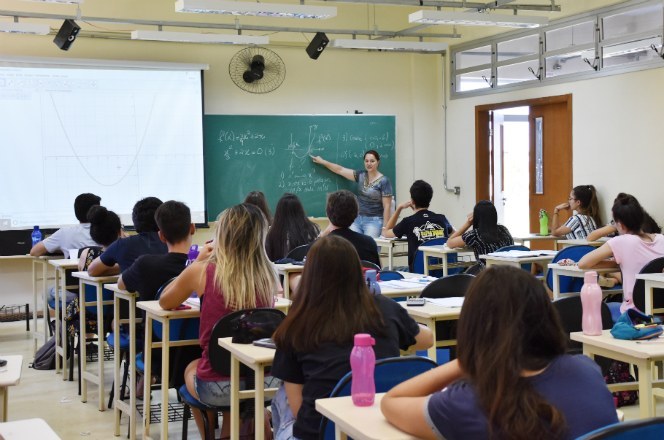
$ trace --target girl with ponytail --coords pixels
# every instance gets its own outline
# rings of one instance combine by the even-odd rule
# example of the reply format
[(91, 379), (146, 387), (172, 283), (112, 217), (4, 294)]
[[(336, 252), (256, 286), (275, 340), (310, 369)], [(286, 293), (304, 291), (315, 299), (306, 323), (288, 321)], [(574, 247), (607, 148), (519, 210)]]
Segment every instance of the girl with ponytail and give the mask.
[[(551, 228), (553, 236), (560, 237), (564, 236), (568, 239), (586, 239), (589, 234), (602, 224), (598, 201), (595, 187), (592, 185), (580, 185), (573, 188), (566, 203), (559, 204), (554, 208)], [(559, 211), (568, 210), (577, 211), (561, 226), (559, 218)]]

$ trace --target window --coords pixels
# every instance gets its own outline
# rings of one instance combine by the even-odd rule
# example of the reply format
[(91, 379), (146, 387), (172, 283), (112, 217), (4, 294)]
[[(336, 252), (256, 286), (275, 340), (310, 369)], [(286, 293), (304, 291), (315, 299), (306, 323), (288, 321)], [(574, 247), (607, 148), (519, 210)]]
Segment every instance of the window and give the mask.
[(498, 80), (497, 85), (502, 86), (527, 81), (538, 80), (539, 70), (539, 59), (528, 61), (522, 63), (512, 64), (506, 66), (498, 67), (497, 74)]
[(488, 45), (457, 53), (455, 57), (456, 63), (456, 69), (459, 70), (491, 63), (492, 50), (490, 45)]
[(457, 76), (456, 91), (461, 92), (482, 89), (486, 89), (490, 88), (491, 78), (491, 69), (486, 69), (484, 70), (476, 71), (463, 74)]
[(546, 51), (554, 51), (567, 48), (573, 48), (577, 46), (594, 44), (595, 21), (587, 21), (570, 26), (560, 28), (545, 32), (545, 47)]
[(662, 43), (662, 39), (659, 35), (658, 37), (648, 38), (630, 42), (617, 44), (603, 47), (602, 51), (603, 67), (610, 67), (656, 60), (659, 56), (657, 52), (650, 46), (656, 47), (657, 51), (661, 51)]
[(550, 78), (558, 76), (590, 71), (593, 67), (587, 63), (595, 63), (595, 49), (594, 49), (557, 55), (545, 58), (545, 74), (546, 78)]
[(535, 34), (525, 37), (497, 43), (497, 58), (498, 62), (520, 57), (539, 54), (539, 34)]
[(663, 7), (662, 3), (654, 4), (632, 9), (615, 14), (606, 16), (602, 19), (603, 37), (604, 40), (627, 36), (648, 31), (661, 31), (662, 27)]

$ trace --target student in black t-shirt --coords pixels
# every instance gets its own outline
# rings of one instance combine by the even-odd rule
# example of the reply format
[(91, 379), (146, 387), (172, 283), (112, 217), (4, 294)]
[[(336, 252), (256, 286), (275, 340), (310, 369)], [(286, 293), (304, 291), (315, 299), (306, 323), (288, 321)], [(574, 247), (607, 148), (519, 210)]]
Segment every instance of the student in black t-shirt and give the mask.
[[(411, 273), (413, 269), (413, 264), (418, 247), (423, 243), (432, 239), (448, 237), (454, 232), (454, 228), (447, 219), (445, 215), (435, 213), (428, 210), (433, 194), (433, 189), (430, 184), (422, 180), (417, 180), (410, 187), (411, 200), (399, 205), (383, 229), (382, 235), (389, 238), (396, 237), (406, 237), (408, 241), (408, 263)], [(402, 211), (407, 208), (414, 209), (414, 214), (405, 218), (397, 224), (396, 223)]]
[(376, 359), (399, 356), (399, 350), (408, 348), (423, 349), (432, 345), (433, 341), (432, 333), (428, 328), (419, 326), (398, 303), (381, 295), (372, 295), (368, 290), (363, 277), (358, 254), (348, 241), (332, 234), (316, 241), (308, 253), (302, 279), (288, 314), (273, 336), (277, 347), (271, 371), (273, 376), (282, 379), (283, 383), (272, 402), (272, 419), (276, 439), (296, 438), (305, 440), (318, 438), (321, 416), (315, 409), (315, 399), (328, 396), (340, 378), (350, 371), (349, 357), (353, 347), (354, 335), (358, 333), (370, 333), (376, 340), (374, 348)]

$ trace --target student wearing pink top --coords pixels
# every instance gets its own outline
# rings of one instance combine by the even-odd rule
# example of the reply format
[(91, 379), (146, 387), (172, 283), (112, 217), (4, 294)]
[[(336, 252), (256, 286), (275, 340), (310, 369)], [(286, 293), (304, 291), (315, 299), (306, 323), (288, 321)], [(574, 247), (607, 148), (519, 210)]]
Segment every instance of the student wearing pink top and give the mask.
[[(621, 193), (616, 197), (612, 210), (612, 214), (619, 236), (613, 238), (597, 249), (587, 254), (579, 261), (578, 266), (583, 269), (588, 269), (594, 267), (620, 267), (623, 278), (623, 301), (619, 308), (621, 313), (634, 306), (632, 299), (635, 277), (646, 264), (656, 258), (664, 256), (664, 235), (644, 233), (642, 229), (644, 218), (644, 210), (636, 198), (628, 194)], [(612, 309), (614, 316), (616, 311)]]
[[(267, 256), (264, 246), (268, 223), (258, 207), (247, 204), (240, 204), (227, 209), (220, 214), (217, 221), (214, 244), (206, 245), (195, 262), (187, 267), (177, 278), (164, 289), (159, 301), (161, 308), (170, 309), (178, 307), (195, 291), (202, 298), (199, 337), (203, 358), (192, 361), (185, 370), (185, 381), (188, 391), (199, 400), (213, 406), (227, 406), (230, 401), (229, 378), (221, 376), (212, 369), (208, 355), (208, 344), (213, 327), (220, 318), (236, 310), (261, 307), (272, 307), (273, 297), (278, 287), (276, 273)], [(197, 410), (192, 410), (202, 438), (213, 438), (205, 435), (201, 413)], [(221, 437), (228, 437), (230, 430), (228, 413), (224, 413)], [(210, 413), (207, 420), (213, 420), (217, 413)]]

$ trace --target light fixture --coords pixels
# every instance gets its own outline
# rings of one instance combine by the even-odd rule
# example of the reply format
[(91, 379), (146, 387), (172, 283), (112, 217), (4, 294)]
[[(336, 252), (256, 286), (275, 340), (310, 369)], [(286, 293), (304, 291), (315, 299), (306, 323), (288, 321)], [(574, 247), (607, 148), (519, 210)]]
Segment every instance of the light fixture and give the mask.
[(227, 14), (232, 15), (289, 18), (316, 19), (325, 19), (337, 16), (337, 7), (283, 4), (267, 3), (259, 3), (235, 1), (199, 0), (177, 0), (175, 4), (175, 12), (181, 12)]
[(38, 2), (47, 3), (54, 3), (73, 4), (81, 4), (85, 1), (83, 0), (23, 0), (26, 1)]
[(50, 33), (50, 29), (49, 25), (43, 24), (26, 23), (14, 22), (0, 22), (0, 32), (14, 33), (27, 34), (42, 35), (46, 35)]
[(448, 48), (448, 43), (424, 42), (403, 42), (391, 40), (346, 39), (336, 39), (332, 41), (332, 47), (340, 48), (355, 49), (381, 50), (390, 51), (417, 52), (438, 53), (445, 52)]
[(442, 24), (472, 26), (493, 26), (519, 28), (534, 28), (548, 24), (548, 18), (536, 16), (509, 15), (493, 13), (465, 12), (450, 12), (426, 10), (420, 10), (409, 15), (409, 23), (436, 24)]
[(252, 44), (259, 45), (269, 44), (269, 37), (265, 36), (251, 36), (227, 34), (222, 34), (210, 33), (208, 34), (198, 33), (176, 32), (162, 31), (132, 31), (131, 36), (132, 40), (140, 40), (163, 41), (173, 42), (196, 43), (202, 43), (241, 44), (248, 45)]

